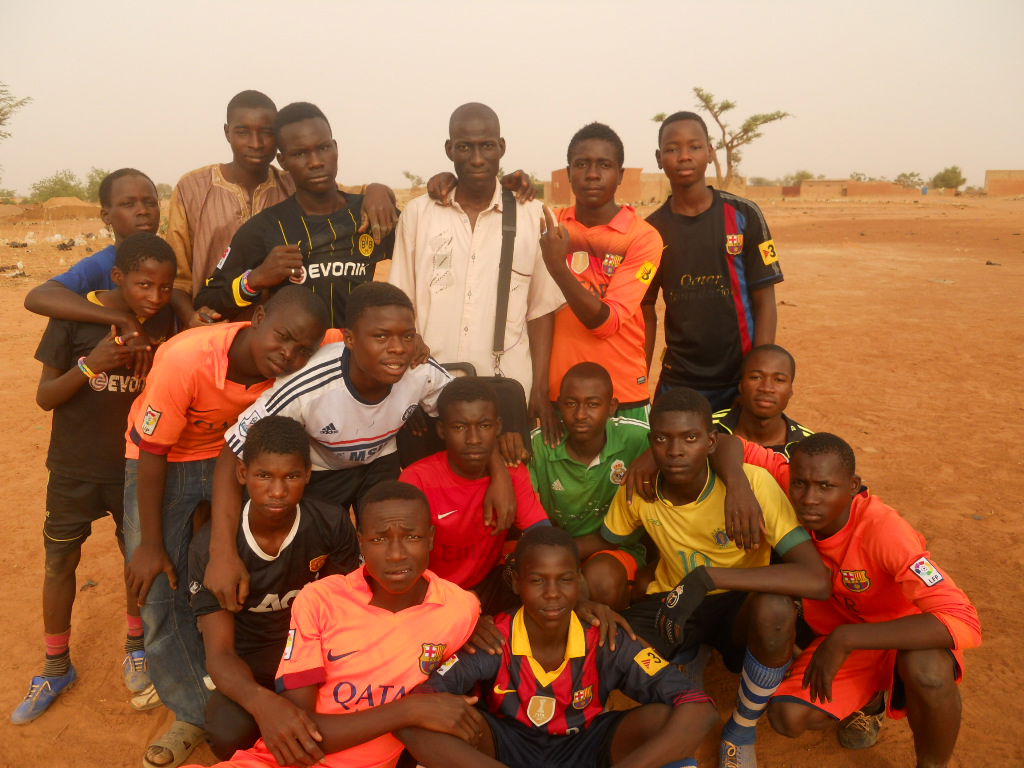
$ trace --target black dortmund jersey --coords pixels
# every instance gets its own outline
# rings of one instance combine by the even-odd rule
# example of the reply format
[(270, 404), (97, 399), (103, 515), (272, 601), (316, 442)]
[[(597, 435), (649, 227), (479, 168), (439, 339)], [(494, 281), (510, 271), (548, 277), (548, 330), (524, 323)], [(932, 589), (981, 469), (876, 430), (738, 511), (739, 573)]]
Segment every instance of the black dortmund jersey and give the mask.
[(370, 235), (358, 233), (363, 201), (363, 195), (346, 193), (347, 207), (328, 215), (307, 215), (293, 196), (255, 215), (240, 227), (213, 273), (193, 301), (196, 307), (207, 306), (231, 319), (259, 298), (251, 301), (241, 293), (239, 282), (244, 272), (258, 267), (275, 246), (298, 244), (303, 256), (303, 273), (291, 281), (306, 285), (324, 300), (331, 312), (332, 327), (341, 327), (344, 322), (347, 296), (356, 285), (373, 280), (376, 262), (390, 258), (393, 248), (393, 233), (378, 246)]
[[(359, 565), (359, 549), (354, 530), (347, 514), (337, 507), (316, 499), (304, 498), (300, 503), (296, 522), (276, 556), (267, 555), (259, 547), (248, 527), (248, 502), (243, 511), (236, 540), (239, 556), (250, 574), (250, 591), (242, 609), (235, 616), (235, 645), (237, 654), (244, 657), (275, 645), (283, 652), (289, 628), (292, 601), (304, 585), (324, 575), (343, 574), (354, 570)], [(207, 523), (192, 540), (189, 558), (189, 586), (192, 610), (196, 617), (222, 610), (218, 600), (203, 584), (209, 557), (210, 523)]]
[(703, 389), (714, 389), (737, 384), (743, 357), (752, 349), (755, 330), (751, 295), (754, 291), (782, 281), (783, 277), (774, 243), (761, 211), (753, 202), (714, 189), (712, 207), (696, 216), (686, 216), (672, 212), (669, 200), (646, 219), (660, 232), (666, 246), (660, 268), (650, 286), (644, 303), (655, 303), (659, 289), (663, 291), (666, 304), (665, 327), (666, 346), (662, 375), (667, 383)]
[[(131, 405), (144, 386), (144, 378), (134, 376), (130, 368), (121, 368), (101, 373), (87, 382), (70, 399), (53, 409), (51, 434), (46, 466), (51, 472), (87, 482), (124, 484), (125, 432)], [(34, 357), (45, 365), (64, 372), (76, 367), (78, 359), (89, 354), (110, 332), (110, 326), (50, 318)], [(174, 333), (177, 324), (173, 310), (169, 304), (155, 316), (145, 321), (143, 327), (154, 342), (161, 342)]]

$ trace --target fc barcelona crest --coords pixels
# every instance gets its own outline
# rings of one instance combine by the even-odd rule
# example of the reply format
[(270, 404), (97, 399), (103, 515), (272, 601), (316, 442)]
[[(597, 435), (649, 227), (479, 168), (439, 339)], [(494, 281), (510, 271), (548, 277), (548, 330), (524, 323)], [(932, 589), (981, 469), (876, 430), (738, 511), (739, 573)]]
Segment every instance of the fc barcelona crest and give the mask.
[(842, 581), (845, 587), (851, 591), (856, 592), (864, 592), (871, 586), (871, 582), (865, 570), (841, 570)]
[(743, 234), (738, 233), (736, 234), (727, 234), (726, 239), (726, 250), (729, 255), (738, 255), (742, 253), (743, 247)]
[(309, 563), (309, 569), (311, 573), (318, 573), (326, 561), (328, 555), (324, 554), (316, 557), (312, 559)]
[(446, 648), (446, 644), (423, 643), (421, 647), (421, 653), (419, 657), (419, 665), (421, 672), (425, 675), (430, 675), (441, 663)]
[(556, 706), (556, 700), (552, 697), (535, 695), (531, 698), (527, 707), (527, 714), (531, 722), (538, 727), (545, 725), (552, 719), (555, 713)]
[(612, 276), (619, 265), (623, 261), (624, 256), (615, 254), (605, 253), (602, 263), (602, 270), (605, 276)]
[(572, 706), (574, 709), (583, 710), (589, 705), (592, 699), (592, 686), (588, 686), (584, 689), (573, 692)]

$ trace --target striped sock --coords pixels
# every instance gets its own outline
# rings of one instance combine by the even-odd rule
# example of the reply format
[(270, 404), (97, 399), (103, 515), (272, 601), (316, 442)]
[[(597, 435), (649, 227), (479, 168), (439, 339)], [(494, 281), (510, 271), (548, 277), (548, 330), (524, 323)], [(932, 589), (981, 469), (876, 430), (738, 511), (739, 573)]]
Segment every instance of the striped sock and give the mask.
[(44, 634), (44, 641), (46, 649), (46, 655), (55, 657), (68, 653), (71, 630), (70, 628), (64, 632), (57, 634)]
[(138, 616), (133, 616), (130, 614), (126, 614), (127, 624), (127, 635), (124, 646), (124, 650), (126, 654), (136, 651), (144, 650), (144, 633), (143, 620)]
[(744, 661), (736, 708), (723, 730), (722, 741), (727, 741), (737, 745), (753, 745), (756, 740), (756, 725), (758, 719), (764, 711), (770, 699), (783, 680), (791, 664), (789, 661), (781, 667), (765, 667), (747, 650)]

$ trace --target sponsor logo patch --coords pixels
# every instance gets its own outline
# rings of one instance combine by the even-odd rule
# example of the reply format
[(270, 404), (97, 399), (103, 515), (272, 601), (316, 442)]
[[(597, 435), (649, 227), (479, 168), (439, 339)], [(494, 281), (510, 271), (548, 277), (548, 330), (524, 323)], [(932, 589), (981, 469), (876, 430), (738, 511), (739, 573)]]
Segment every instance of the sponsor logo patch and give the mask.
[(638, 280), (645, 285), (649, 285), (655, 274), (656, 268), (653, 262), (648, 261), (642, 265), (635, 275)]
[(578, 691), (574, 691), (572, 701), (572, 707), (578, 710), (584, 710), (589, 704), (593, 698), (592, 686), (587, 686), (586, 688)]
[(106, 372), (101, 372), (88, 381), (90, 386), (93, 390), (98, 392), (106, 389), (108, 382), (108, 376)]
[(561, 483), (560, 479), (555, 479), (551, 484), (552, 491), (564, 491), (565, 489), (564, 485)]
[(370, 257), (374, 251), (375, 245), (373, 238), (371, 235), (365, 233), (360, 235), (358, 242), (358, 248), (360, 253), (365, 257)]
[(419, 657), (419, 668), (424, 675), (430, 675), (441, 663), (446, 646), (446, 644), (424, 643), (421, 646), (421, 653)]
[(569, 264), (570, 269), (576, 274), (582, 274), (588, 267), (590, 263), (590, 256), (588, 251), (576, 251), (571, 254)]
[(656, 675), (660, 670), (669, 664), (657, 652), (650, 648), (644, 648), (634, 656), (634, 662), (645, 672), (650, 676)]
[(610, 470), (610, 482), (616, 485), (621, 485), (625, 478), (627, 470), (625, 463), (621, 460), (615, 460), (612, 464)]
[(944, 577), (927, 557), (922, 557), (914, 562), (909, 568), (926, 586), (930, 587), (944, 580)]
[(527, 707), (527, 714), (530, 720), (538, 727), (542, 726), (549, 722), (554, 716), (556, 707), (556, 702), (555, 698), (546, 696), (533, 696), (530, 701)]
[(296, 631), (293, 627), (288, 633), (286, 644), (283, 654), (283, 660), (290, 660), (293, 655), (295, 634)]
[(307, 271), (305, 265), (298, 268), (300, 271), (298, 275), (292, 274), (289, 278), (289, 282), (296, 284), (301, 284), (305, 282), (307, 278)]
[(436, 671), (438, 675), (443, 676), (459, 661), (458, 655), (454, 654), (450, 659), (437, 668)]
[(196, 595), (201, 589), (203, 585), (199, 582), (194, 580), (189, 582), (189, 591), (191, 595)]
[(148, 436), (152, 436), (156, 429), (163, 413), (147, 405), (142, 426), (142, 433)]
[(865, 592), (871, 585), (871, 581), (865, 570), (840, 570), (842, 581), (844, 586), (851, 591), (856, 592)]
[(769, 240), (760, 244), (758, 247), (763, 262), (765, 266), (771, 265), (779, 260), (773, 240)]
[(309, 570), (313, 573), (318, 573), (326, 561), (328, 555), (325, 554), (318, 556), (309, 561)]
[(743, 234), (726, 234), (726, 252), (730, 255), (738, 255), (742, 253), (743, 247)]
[(324, 435), (329, 435), (338, 434), (338, 431), (333, 422), (319, 430), (319, 434)]

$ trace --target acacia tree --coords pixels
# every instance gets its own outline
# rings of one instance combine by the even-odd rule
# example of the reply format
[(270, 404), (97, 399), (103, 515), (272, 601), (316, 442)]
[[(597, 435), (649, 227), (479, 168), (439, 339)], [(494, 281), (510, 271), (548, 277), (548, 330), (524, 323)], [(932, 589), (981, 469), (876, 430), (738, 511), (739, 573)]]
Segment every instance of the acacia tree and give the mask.
[(408, 171), (403, 171), (403, 176), (410, 182), (412, 189), (421, 187), (425, 184), (423, 177), (420, 176)]
[(967, 182), (961, 170), (958, 166), (951, 166), (944, 169), (931, 178), (930, 183), (933, 188), (948, 188), (955, 189)]
[(25, 97), (17, 100), (10, 92), (6, 83), (0, 82), (0, 140), (6, 139), (10, 136), (10, 132), (6, 130), (6, 126), (15, 112), (32, 101), (31, 97)]
[[(761, 128), (765, 125), (791, 116), (790, 113), (780, 110), (768, 113), (760, 113), (749, 116), (738, 129), (731, 128), (723, 119), (724, 114), (735, 108), (735, 102), (728, 100), (716, 100), (713, 94), (699, 87), (695, 87), (693, 91), (698, 101), (698, 107), (708, 112), (714, 118), (722, 137), (713, 143), (714, 150), (712, 157), (716, 173), (716, 185), (727, 186), (734, 177), (742, 159), (740, 148), (749, 144), (762, 135)], [(717, 150), (725, 150), (725, 171), (724, 182)]]

